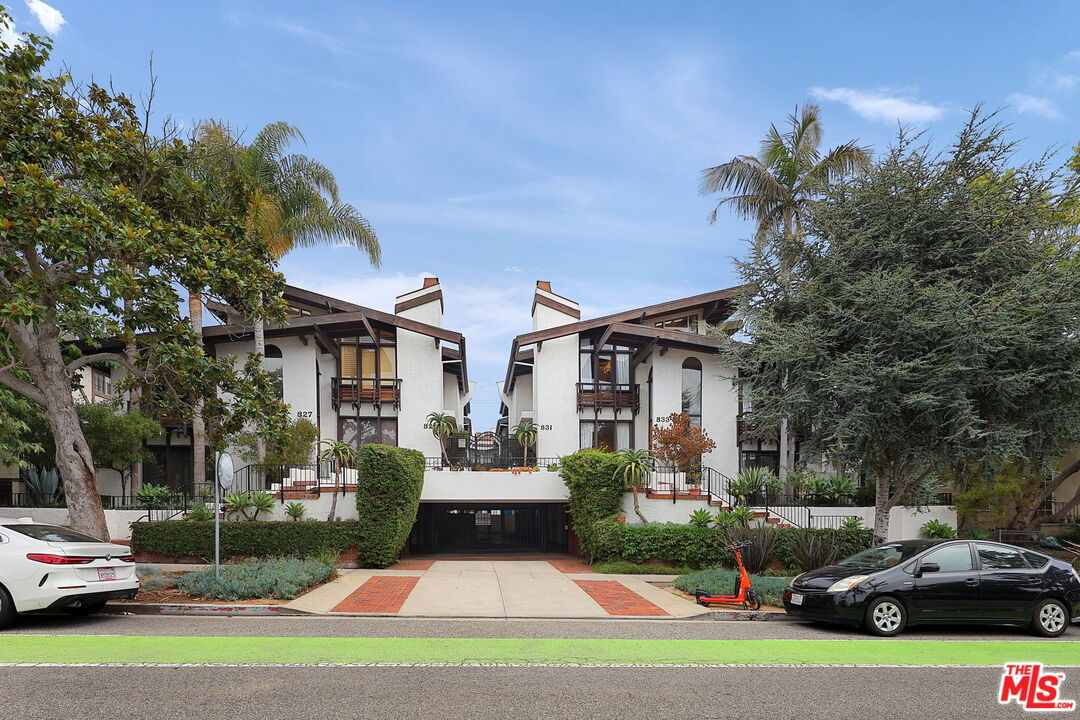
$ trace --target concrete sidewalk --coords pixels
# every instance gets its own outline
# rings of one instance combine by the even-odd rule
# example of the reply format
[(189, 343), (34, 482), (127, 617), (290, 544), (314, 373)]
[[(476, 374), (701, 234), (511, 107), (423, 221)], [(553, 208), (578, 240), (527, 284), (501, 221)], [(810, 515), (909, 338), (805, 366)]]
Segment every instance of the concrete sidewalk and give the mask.
[(685, 618), (708, 614), (707, 610), (649, 583), (653, 576), (609, 575), (575, 572), (561, 572), (553, 563), (541, 560), (437, 560), (424, 570), (343, 570), (337, 579), (289, 603), (285, 607), (307, 612), (394, 615), (414, 617), (539, 618), (601, 618), (618, 617)]

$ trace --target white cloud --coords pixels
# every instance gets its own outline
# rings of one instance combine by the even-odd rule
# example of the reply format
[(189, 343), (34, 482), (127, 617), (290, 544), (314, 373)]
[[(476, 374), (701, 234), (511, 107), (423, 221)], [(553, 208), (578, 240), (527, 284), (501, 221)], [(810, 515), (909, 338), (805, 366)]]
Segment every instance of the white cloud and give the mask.
[(26, 0), (27, 6), (47, 33), (52, 34), (57, 34), (66, 22), (61, 12), (55, 8), (40, 0)]
[(883, 90), (866, 91), (841, 87), (836, 88), (814, 87), (809, 91), (815, 98), (843, 103), (859, 115), (869, 120), (882, 122), (921, 123), (930, 122), (939, 119), (943, 114), (946, 108), (922, 101), (899, 96)]
[(1062, 119), (1064, 115), (1053, 102), (1045, 98), (1037, 97), (1019, 93), (1013, 93), (1007, 97), (1007, 102), (1011, 104), (1017, 112), (1024, 113), (1029, 113), (1052, 119)]
[(14, 23), (0, 20), (0, 45), (5, 45), (10, 48), (22, 43), (26, 40), (20, 33), (16, 31)]

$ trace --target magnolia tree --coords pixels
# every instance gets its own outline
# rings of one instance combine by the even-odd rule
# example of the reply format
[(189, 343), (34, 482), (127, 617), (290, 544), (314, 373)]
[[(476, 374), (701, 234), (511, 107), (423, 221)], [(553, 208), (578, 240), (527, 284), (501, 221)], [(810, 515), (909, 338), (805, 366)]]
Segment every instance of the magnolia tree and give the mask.
[[(156, 409), (184, 422), (202, 402), (211, 440), (219, 444), (248, 421), (285, 417), (256, 356), (238, 371), (233, 358), (208, 358), (200, 337), (181, 314), (177, 287), (200, 288), (255, 317), (282, 317), (280, 294), (284, 282), (264, 244), (246, 231), (244, 209), (231, 206), (233, 173), (199, 176), (192, 171), (201, 161), (192, 145), (169, 131), (154, 136), (128, 99), (96, 85), (76, 87), (66, 75), (43, 75), (51, 48), (48, 38), (31, 35), (15, 47), (0, 44), (0, 274), (0, 384), (40, 409), (55, 439), (55, 465), (61, 476), (73, 527), (99, 538), (108, 535), (95, 481), (94, 462), (76, 410), (71, 387), (89, 364), (108, 361), (124, 366), (130, 372), (121, 389), (150, 388)], [(0, 24), (10, 19), (0, 11)]]
[[(1049, 169), (1045, 161), (1016, 165), (1004, 129), (976, 111), (948, 150), (939, 154), (904, 137), (862, 176), (827, 188), (806, 219), (807, 243), (794, 249), (775, 236), (758, 242), (740, 270), (756, 290), (740, 304), (752, 343), (730, 343), (724, 352), (741, 371), (757, 428), (775, 428), (788, 417), (803, 440), (803, 457), (826, 457), (839, 465), (864, 471), (876, 483), (875, 538), (886, 539), (890, 511), (926, 478), (976, 465), (991, 474), (1012, 457), (1048, 466), (1080, 440), (1080, 278), (1071, 210), (1077, 206), (1076, 176)], [(781, 272), (778, 254), (792, 257), (790, 275)]]

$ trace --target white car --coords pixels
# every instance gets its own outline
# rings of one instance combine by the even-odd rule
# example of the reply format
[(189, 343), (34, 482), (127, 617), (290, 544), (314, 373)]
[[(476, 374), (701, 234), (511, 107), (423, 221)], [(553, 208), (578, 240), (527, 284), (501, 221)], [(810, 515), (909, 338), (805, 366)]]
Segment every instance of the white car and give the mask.
[(72, 614), (83, 615), (100, 611), (109, 600), (133, 597), (140, 586), (135, 571), (135, 560), (128, 547), (100, 541), (87, 535), (63, 527), (34, 522), (31, 518), (0, 518), (0, 627), (10, 625), (17, 613), (49, 609), (60, 609)]

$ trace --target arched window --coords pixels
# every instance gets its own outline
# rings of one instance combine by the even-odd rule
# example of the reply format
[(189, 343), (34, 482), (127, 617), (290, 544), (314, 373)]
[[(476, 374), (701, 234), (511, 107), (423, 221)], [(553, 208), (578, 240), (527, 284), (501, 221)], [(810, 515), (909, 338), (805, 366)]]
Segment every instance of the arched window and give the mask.
[(702, 364), (696, 357), (689, 357), (682, 363), (682, 413), (690, 415), (690, 425), (694, 427), (701, 427), (702, 399)]
[(271, 377), (278, 400), (283, 400), (283, 357), (280, 348), (275, 345), (266, 345), (263, 363), (263, 368)]

